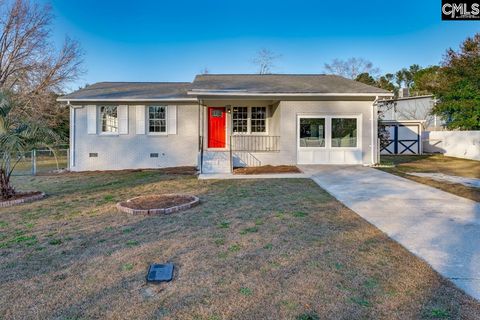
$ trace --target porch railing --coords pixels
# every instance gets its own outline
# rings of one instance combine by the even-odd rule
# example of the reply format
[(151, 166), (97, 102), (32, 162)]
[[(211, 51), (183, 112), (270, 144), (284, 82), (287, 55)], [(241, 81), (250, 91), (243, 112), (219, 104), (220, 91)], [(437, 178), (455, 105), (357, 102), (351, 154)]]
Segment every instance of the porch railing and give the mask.
[(231, 151), (237, 151), (260, 152), (276, 152), (280, 151), (279, 144), (280, 136), (255, 135), (232, 135), (230, 138), (230, 147)]

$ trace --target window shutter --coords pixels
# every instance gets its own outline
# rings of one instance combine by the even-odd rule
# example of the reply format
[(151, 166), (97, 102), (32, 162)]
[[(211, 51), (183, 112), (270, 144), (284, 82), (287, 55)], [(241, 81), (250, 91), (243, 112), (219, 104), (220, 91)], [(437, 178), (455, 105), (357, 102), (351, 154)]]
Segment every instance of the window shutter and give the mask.
[(90, 134), (96, 134), (97, 132), (97, 110), (96, 105), (88, 105), (86, 106), (87, 112), (87, 133)]
[(128, 134), (128, 105), (119, 105), (118, 108), (118, 116), (119, 130), (119, 134)]
[(167, 115), (168, 119), (167, 124), (167, 128), (168, 134), (177, 134), (177, 106), (175, 105), (169, 105), (167, 111)]
[(146, 111), (146, 107), (143, 105), (138, 105), (135, 107), (136, 111), (136, 134), (145, 134), (146, 130), (145, 121), (146, 117), (145, 113)]

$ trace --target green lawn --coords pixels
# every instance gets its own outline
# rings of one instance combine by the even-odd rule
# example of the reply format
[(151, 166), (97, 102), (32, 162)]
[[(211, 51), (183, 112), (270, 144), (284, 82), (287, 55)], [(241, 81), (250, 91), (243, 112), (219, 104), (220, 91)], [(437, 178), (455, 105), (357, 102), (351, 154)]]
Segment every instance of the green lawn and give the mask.
[[(15, 177), (15, 183), (21, 190), (41, 190), (48, 193), (48, 199), (16, 207), (0, 209), (0, 319), (90, 319), (94, 318), (137, 319), (370, 319), (374, 318), (389, 319), (473, 319), (480, 314), (480, 305), (442, 278), (429, 267), (334, 199), (309, 179), (200, 181), (194, 176), (166, 173), (159, 171), (116, 172), (72, 174), (32, 177)], [(117, 201), (140, 195), (179, 192), (199, 195), (202, 203), (195, 208), (167, 216), (133, 216), (117, 212), (114, 205)], [(177, 266), (173, 282), (159, 285), (145, 285), (145, 275), (149, 263), (172, 261)]]

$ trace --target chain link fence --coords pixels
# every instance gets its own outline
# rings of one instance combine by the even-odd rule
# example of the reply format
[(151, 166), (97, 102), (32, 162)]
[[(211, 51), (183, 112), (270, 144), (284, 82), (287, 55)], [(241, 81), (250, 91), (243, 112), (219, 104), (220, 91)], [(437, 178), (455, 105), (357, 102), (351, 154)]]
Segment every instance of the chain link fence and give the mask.
[(13, 166), (17, 162), (11, 175), (16, 176), (32, 175), (54, 173), (69, 169), (69, 148), (64, 148), (62, 149), (36, 149), (23, 153), (12, 155), (10, 157), (10, 166)]

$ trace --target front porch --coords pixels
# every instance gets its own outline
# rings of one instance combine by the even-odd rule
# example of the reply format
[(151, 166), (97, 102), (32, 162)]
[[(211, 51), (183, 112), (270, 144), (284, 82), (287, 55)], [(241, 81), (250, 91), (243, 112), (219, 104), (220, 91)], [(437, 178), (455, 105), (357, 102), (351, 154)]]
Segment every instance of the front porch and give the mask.
[(200, 173), (232, 173), (234, 167), (247, 167), (262, 166), (264, 158), (273, 153), (278, 153), (280, 149), (280, 117), (278, 109), (278, 102), (270, 101), (202, 101), (200, 114), (199, 157)]

